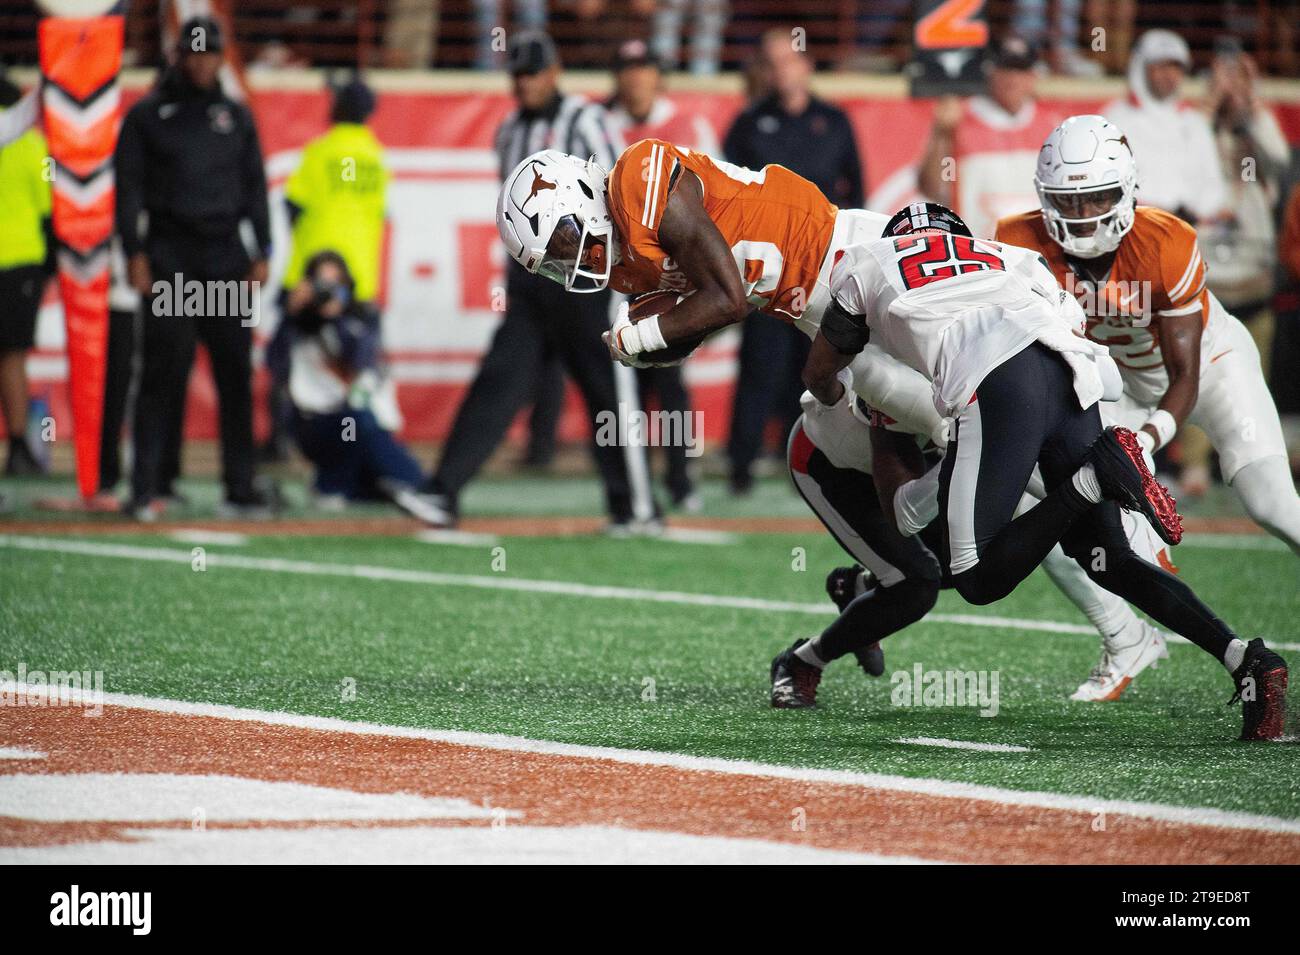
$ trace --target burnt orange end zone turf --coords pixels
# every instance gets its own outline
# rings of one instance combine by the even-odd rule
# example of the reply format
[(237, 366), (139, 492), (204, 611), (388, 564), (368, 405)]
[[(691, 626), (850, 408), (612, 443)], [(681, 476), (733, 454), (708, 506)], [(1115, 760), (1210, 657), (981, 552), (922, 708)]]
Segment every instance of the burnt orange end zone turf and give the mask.
[[(370, 793), (404, 793), (462, 799), (512, 812), (509, 826), (598, 826), (762, 840), (829, 849), (972, 863), (1288, 863), (1300, 857), (1300, 835), (1154, 821), (1110, 813), (1099, 832), (1094, 814), (838, 784), (630, 763), (602, 758), (521, 752), (427, 740), (309, 729), (205, 716), (176, 715), (106, 704), (101, 717), (86, 717), (78, 707), (0, 707), (0, 745), (41, 752), (45, 759), (0, 759), (0, 774), (161, 773), (227, 776), (278, 782), (292, 782)], [(110, 819), (54, 822), (11, 816), (0, 818), (0, 845), (29, 847), (130, 839), (129, 831), (154, 824)], [(422, 825), (490, 825), (487, 821), (250, 822), (209, 823), (209, 828)], [(807, 828), (796, 832), (791, 819), (801, 807)]]

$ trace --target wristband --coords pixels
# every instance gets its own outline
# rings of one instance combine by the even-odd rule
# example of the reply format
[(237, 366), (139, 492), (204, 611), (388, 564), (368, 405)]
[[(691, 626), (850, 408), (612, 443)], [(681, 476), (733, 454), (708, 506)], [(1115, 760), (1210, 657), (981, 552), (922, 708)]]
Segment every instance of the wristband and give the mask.
[(1177, 423), (1171, 414), (1162, 408), (1152, 414), (1145, 423), (1143, 427), (1148, 427), (1156, 432), (1157, 439), (1153, 452), (1167, 445), (1177, 432)]
[(666, 348), (667, 344), (660, 329), (660, 315), (655, 315), (640, 320), (633, 326), (639, 333), (641, 347), (638, 351), (656, 351)]

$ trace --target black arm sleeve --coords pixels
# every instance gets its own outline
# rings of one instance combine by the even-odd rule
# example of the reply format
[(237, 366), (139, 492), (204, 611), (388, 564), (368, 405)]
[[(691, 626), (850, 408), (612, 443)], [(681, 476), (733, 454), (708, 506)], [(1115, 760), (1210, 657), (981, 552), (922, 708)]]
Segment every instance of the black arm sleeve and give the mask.
[(247, 115), (248, 129), (242, 164), (244, 206), (243, 215), (252, 225), (259, 252), (263, 257), (269, 257), (271, 246), (267, 189), (263, 159), (256, 127), (250, 111)]
[(821, 334), (836, 351), (844, 355), (858, 355), (869, 341), (870, 333), (865, 321), (865, 316), (851, 315), (833, 297), (823, 316), (820, 327)]
[(143, 194), (145, 165), (144, 152), (144, 141), (136, 108), (126, 114), (122, 124), (114, 155), (115, 187), (115, 226), (121, 240), (124, 253), (129, 257), (143, 250), (139, 226), (139, 218), (143, 208)]

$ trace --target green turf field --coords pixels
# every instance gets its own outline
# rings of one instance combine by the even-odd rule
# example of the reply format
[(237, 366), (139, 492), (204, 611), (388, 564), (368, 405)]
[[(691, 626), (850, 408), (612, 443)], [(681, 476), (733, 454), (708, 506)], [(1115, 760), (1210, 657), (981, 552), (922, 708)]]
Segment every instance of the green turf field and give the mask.
[[(872, 682), (847, 658), (828, 669), (816, 712), (772, 711), (767, 703), (769, 661), (796, 636), (809, 636), (832, 618), (822, 578), (843, 556), (825, 534), (750, 534), (723, 545), (580, 537), (519, 537), (449, 546), (396, 537), (259, 537), (254, 523), (247, 543), (206, 545), (207, 570), (191, 569), (191, 547), (165, 533), (62, 536), (53, 520), (48, 533), (0, 539), (0, 668), (104, 670), (106, 690), (412, 726), (497, 732), (543, 739), (977, 782), (1006, 787), (1222, 808), (1300, 818), (1300, 746), (1236, 743), (1240, 709), (1225, 706), (1232, 687), (1223, 669), (1190, 645), (1170, 646), (1171, 659), (1142, 677), (1118, 704), (1076, 704), (1066, 698), (1095, 662), (1096, 642), (1090, 635), (926, 622), (886, 641), (887, 676)], [(1241, 547), (1194, 539), (1175, 553), (1184, 575), (1241, 634), (1299, 642), (1296, 559), (1264, 539), (1235, 540)], [(889, 675), (920, 663), (927, 670), (997, 671), (1000, 693), (998, 715), (984, 719), (975, 709), (891, 706)], [(980, 609), (944, 593), (935, 612), (1083, 624), (1083, 620), (1039, 572), (1003, 603)], [(581, 513), (591, 502), (586, 482), (488, 482), (467, 505), (499, 513), (530, 511), (549, 489), (554, 511)], [(660, 602), (603, 595), (520, 591), (520, 581), (549, 581), (825, 605), (826, 612)], [(919, 736), (1026, 746), (1030, 753), (953, 751), (893, 742)], [(769, 483), (753, 507), (801, 516), (779, 481)], [(416, 571), (406, 579), (360, 576), (332, 565)], [(342, 699), (346, 679), (355, 679), (356, 699)], [(40, 549), (74, 547), (88, 541), (89, 554)], [(807, 570), (799, 571), (796, 548), (805, 549)]]

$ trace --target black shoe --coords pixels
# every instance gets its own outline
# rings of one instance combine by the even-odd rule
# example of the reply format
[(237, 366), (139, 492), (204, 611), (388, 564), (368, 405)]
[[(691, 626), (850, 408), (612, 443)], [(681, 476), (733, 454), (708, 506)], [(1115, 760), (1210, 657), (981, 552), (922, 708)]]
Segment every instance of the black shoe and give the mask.
[(885, 670), (883, 653), (879, 640), (868, 646), (854, 651), (855, 656), (865, 673), (874, 678), (882, 676)]
[(1237, 688), (1229, 703), (1242, 702), (1243, 729), (1239, 739), (1244, 741), (1280, 739), (1283, 735), (1286, 710), (1285, 703), (1289, 669), (1281, 656), (1266, 647), (1261, 638), (1250, 640), (1242, 663), (1232, 675)]
[(822, 672), (820, 668), (811, 665), (798, 658), (793, 652), (808, 641), (801, 638), (774, 659), (771, 666), (771, 705), (775, 708), (808, 708), (816, 706), (816, 695)]
[(241, 520), (266, 520), (271, 518), (279, 508), (277, 495), (258, 489), (254, 489), (246, 494), (235, 496), (228, 496), (217, 506), (217, 516), (222, 519)]
[(395, 482), (381, 481), (380, 486), (397, 507), (428, 526), (438, 529), (455, 529), (458, 520), (454, 505), (446, 495), (422, 492), (410, 486)]
[(1157, 482), (1147, 467), (1136, 434), (1125, 428), (1109, 426), (1093, 444), (1088, 453), (1088, 461), (1093, 465), (1104, 496), (1115, 501), (1124, 509), (1141, 511), (1166, 544), (1177, 545), (1183, 534), (1182, 520), (1176, 509), (1176, 502), (1165, 487)]
[(729, 489), (732, 496), (737, 497), (748, 497), (753, 491), (754, 480), (751, 474), (747, 473), (735, 473), (730, 476), (729, 483)]
[(10, 441), (9, 453), (5, 471), (6, 476), (13, 477), (38, 476), (45, 474), (45, 470), (32, 452), (25, 439)]
[(856, 564), (848, 567), (837, 567), (830, 572), (826, 579), (826, 592), (841, 613), (863, 590), (858, 588), (858, 581), (866, 571), (860, 565)]

